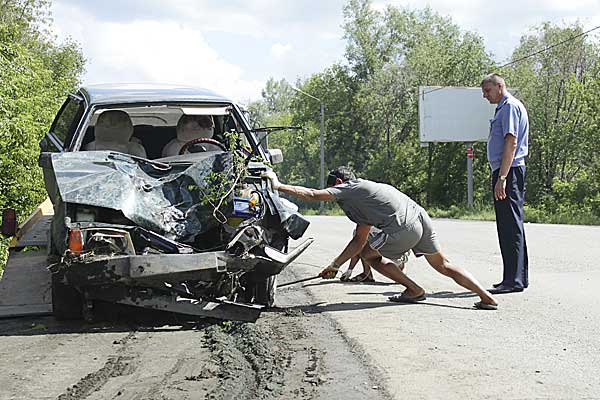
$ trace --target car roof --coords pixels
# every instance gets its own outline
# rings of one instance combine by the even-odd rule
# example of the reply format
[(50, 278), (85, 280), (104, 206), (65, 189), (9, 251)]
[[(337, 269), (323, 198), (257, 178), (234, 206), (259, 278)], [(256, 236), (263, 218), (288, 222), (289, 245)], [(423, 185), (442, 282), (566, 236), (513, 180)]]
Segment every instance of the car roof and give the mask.
[(199, 102), (232, 103), (230, 100), (206, 89), (175, 85), (153, 84), (98, 84), (94, 85), (87, 85), (80, 88), (79, 92), (87, 99), (88, 103), (93, 105), (112, 104), (135, 103), (160, 102)]

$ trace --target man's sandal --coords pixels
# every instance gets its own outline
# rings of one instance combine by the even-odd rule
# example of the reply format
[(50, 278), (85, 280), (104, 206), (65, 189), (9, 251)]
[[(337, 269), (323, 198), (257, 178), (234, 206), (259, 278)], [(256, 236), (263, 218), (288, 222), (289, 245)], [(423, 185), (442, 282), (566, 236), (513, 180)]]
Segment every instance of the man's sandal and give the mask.
[(350, 282), (359, 283), (365, 282), (368, 283), (375, 282), (375, 281), (371, 273), (367, 274), (365, 274), (364, 272), (354, 277), (349, 280)]
[(426, 296), (424, 290), (423, 293), (419, 295), (412, 297), (409, 296), (403, 293), (401, 294), (388, 297), (388, 300), (392, 302), (405, 303), (416, 303), (420, 301), (426, 300)]
[(481, 301), (474, 303), (474, 307), (475, 309), (484, 310), (496, 310), (498, 309), (498, 305), (495, 304), (485, 303)]

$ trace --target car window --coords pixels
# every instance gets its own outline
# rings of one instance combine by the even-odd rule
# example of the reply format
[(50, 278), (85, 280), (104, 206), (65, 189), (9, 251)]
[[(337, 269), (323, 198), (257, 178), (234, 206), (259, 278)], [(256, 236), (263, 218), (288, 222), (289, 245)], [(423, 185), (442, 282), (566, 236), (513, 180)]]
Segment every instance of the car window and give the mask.
[[(207, 138), (212, 139), (227, 147), (229, 143), (226, 132), (234, 131), (238, 132), (241, 144), (248, 152), (252, 152), (252, 139), (247, 137), (239, 115), (232, 112), (232, 105), (211, 103), (203, 104), (177, 104), (173, 103), (167, 104), (154, 103), (150, 104), (139, 103), (126, 105), (94, 108), (90, 116), (87, 126), (83, 127), (84, 134), (79, 148), (84, 151), (105, 150), (112, 150), (135, 155), (149, 159), (157, 159), (177, 155), (185, 143), (197, 138)], [(101, 116), (109, 111), (114, 114), (119, 111), (125, 119), (130, 121), (127, 125), (132, 128), (107, 129), (102, 122), (102, 130), (97, 129)], [(183, 118), (197, 122), (189, 125), (183, 124), (179, 127)], [(203, 146), (209, 151), (222, 150), (217, 146)], [(211, 127), (201, 125), (200, 120), (210, 122)], [(62, 129), (61, 122), (57, 118), (56, 128)], [(64, 114), (68, 114), (70, 105), (65, 105)], [(201, 148), (199, 144), (192, 152), (197, 151)]]
[(83, 102), (79, 97), (71, 96), (65, 101), (54, 122), (50, 132), (55, 140), (57, 140), (61, 146), (65, 147), (66, 143), (72, 136), (77, 126), (82, 114), (84, 106)]

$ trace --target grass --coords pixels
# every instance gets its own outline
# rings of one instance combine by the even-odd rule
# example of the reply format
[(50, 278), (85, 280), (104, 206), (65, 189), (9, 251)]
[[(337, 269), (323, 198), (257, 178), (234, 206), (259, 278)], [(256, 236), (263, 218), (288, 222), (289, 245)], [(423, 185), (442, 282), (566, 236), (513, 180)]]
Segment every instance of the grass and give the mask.
[[(331, 216), (343, 216), (345, 215), (343, 211), (336, 205), (334, 208), (330, 209), (326, 208), (325, 211), (324, 215)], [(318, 209), (314, 209), (310, 208), (312, 209), (304, 209), (300, 210), (301, 213), (306, 216), (311, 216), (320, 215), (320, 214)]]
[(600, 225), (600, 216), (596, 215), (587, 209), (560, 208), (549, 213), (546, 209), (541, 209), (528, 206), (525, 206), (525, 221), (528, 222), (552, 224), (584, 225)]
[[(586, 210), (568, 208), (563, 208), (549, 212), (548, 210), (542, 207), (537, 208), (525, 204), (525, 222), (537, 223), (554, 224), (585, 225), (600, 225), (600, 217)], [(495, 221), (495, 213), (492, 204), (477, 204), (471, 209), (465, 207), (451, 206), (447, 208), (431, 207), (426, 210), (432, 218), (448, 218), (466, 220)], [(344, 212), (337, 206), (333, 208), (325, 210), (325, 215), (332, 216), (344, 216)], [(318, 209), (305, 209), (300, 212), (306, 216), (319, 215)]]
[(0, 278), (2, 275), (3, 271), (6, 261), (8, 253), (8, 248), (9, 240), (4, 238), (0, 235)]
[(452, 206), (446, 209), (434, 207), (427, 210), (429, 214), (432, 218), (448, 218), (457, 219), (472, 220), (495, 221), (495, 213), (492, 207), (475, 206), (471, 209), (464, 207)]

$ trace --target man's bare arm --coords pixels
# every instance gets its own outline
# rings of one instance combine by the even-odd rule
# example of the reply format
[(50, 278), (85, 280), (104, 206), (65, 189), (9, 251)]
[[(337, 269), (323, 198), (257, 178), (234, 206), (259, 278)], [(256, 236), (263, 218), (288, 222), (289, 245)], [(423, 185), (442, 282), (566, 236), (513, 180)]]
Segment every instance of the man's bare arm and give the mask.
[(517, 137), (510, 133), (505, 136), (504, 144), (504, 148), (501, 165), (499, 173), (500, 176), (507, 176), (510, 169), (513, 161), (517, 146)]
[(338, 266), (342, 265), (348, 260), (355, 256), (359, 255), (367, 242), (368, 236), (371, 229), (371, 225), (357, 225), (355, 234), (351, 241), (347, 245), (340, 255), (336, 257), (333, 261)]
[(506, 181), (501, 180), (500, 177), (507, 176), (511, 167), (513, 161), (517, 146), (517, 137), (509, 133), (505, 137), (505, 141), (502, 160), (501, 165), (499, 172), (499, 178), (494, 189), (494, 196), (496, 200), (504, 200), (506, 197)]
[(279, 191), (286, 193), (304, 200), (311, 201), (328, 201), (335, 200), (335, 197), (326, 190), (323, 189), (321, 190), (292, 185), (280, 184), (278, 188)]
[(262, 177), (269, 179), (274, 190), (278, 190), (307, 201), (326, 201), (335, 200), (335, 197), (325, 190), (321, 190), (303, 187), (304, 186), (298, 186), (282, 184), (273, 170), (262, 173)]

